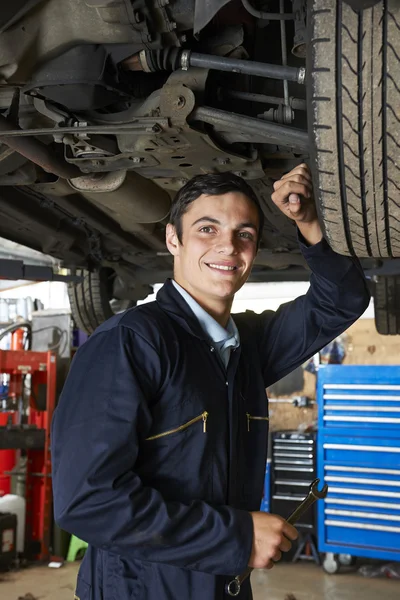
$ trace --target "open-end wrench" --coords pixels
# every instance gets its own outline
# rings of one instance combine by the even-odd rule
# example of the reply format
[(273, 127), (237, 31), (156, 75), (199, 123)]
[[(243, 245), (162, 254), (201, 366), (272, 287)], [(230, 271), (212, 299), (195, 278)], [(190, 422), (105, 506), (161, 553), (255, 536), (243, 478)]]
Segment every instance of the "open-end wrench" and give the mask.
[[(327, 496), (328, 488), (327, 483), (323, 486), (322, 490), (318, 491), (318, 485), (321, 480), (317, 478), (311, 483), (307, 497), (303, 500), (295, 510), (286, 520), (289, 524), (294, 525), (298, 520), (316, 500), (323, 499)], [(233, 598), (239, 595), (243, 582), (247, 579), (254, 568), (248, 567), (245, 572), (237, 576), (226, 585), (226, 593)]]

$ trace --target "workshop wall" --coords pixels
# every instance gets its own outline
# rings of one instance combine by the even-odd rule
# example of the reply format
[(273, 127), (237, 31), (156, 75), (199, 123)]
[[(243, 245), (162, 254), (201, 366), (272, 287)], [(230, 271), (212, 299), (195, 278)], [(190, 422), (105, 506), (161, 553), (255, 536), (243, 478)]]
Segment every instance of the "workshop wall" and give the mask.
[(376, 331), (375, 324), (373, 319), (362, 319), (353, 324), (348, 330), (349, 342), (344, 364), (400, 365), (400, 335), (390, 336), (385, 336), (381, 335)]
[[(400, 336), (383, 336), (376, 331), (374, 319), (360, 319), (347, 330), (347, 352), (343, 364), (350, 364), (393, 365), (400, 364)], [(290, 429), (296, 429), (300, 426), (310, 426), (317, 418), (317, 405), (307, 408), (297, 408), (290, 404), (284, 404), (270, 403), (270, 427), (271, 431)], [(304, 370), (304, 384), (302, 389), (294, 390), (288, 395), (281, 395), (268, 392), (270, 396), (275, 398), (284, 397), (292, 397), (303, 395), (315, 400), (316, 384), (316, 376)]]

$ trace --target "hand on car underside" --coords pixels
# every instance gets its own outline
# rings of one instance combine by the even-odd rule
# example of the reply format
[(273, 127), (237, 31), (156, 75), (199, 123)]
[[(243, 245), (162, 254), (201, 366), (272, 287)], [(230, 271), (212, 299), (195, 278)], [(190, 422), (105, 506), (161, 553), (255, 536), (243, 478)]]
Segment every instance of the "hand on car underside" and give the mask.
[(301, 164), (285, 175), (279, 180), (274, 183), (274, 191), (271, 197), (273, 201), (284, 214), (295, 222), (308, 243), (313, 244), (318, 243), (322, 238), (322, 231), (318, 219), (313, 193), (313, 188), (311, 172), (306, 164)]

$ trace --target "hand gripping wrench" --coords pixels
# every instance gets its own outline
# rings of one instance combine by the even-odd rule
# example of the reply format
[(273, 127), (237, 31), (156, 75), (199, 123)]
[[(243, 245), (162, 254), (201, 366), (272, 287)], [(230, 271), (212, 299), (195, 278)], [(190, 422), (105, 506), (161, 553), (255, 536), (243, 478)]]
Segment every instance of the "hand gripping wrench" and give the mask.
[[(321, 491), (318, 490), (319, 479), (317, 478), (311, 483), (307, 497), (303, 500), (291, 515), (286, 520), (289, 524), (294, 525), (298, 520), (308, 509), (314, 502), (320, 499), (324, 499), (327, 495), (328, 490), (328, 486), (325, 484)], [(253, 569), (254, 568), (248, 567), (245, 572), (237, 576), (227, 584), (225, 590), (228, 595), (232, 597), (235, 597), (239, 595), (243, 582), (249, 577)]]

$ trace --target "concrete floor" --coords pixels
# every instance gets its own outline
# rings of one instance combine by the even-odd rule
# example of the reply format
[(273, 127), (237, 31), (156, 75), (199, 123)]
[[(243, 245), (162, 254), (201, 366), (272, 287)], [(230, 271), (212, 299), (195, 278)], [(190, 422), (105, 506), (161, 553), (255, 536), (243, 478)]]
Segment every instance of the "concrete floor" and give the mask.
[[(258, 571), (252, 575), (254, 595), (254, 600), (286, 600), (287, 594), (293, 594), (297, 600), (400, 600), (400, 580), (368, 579), (358, 574), (354, 570), (340, 573), (332, 576), (325, 574), (321, 568), (307, 563), (302, 563), (293, 565), (284, 563), (276, 566), (270, 571)], [(34, 567), (17, 572), (5, 574), (0, 574), (0, 600), (17, 600), (22, 597), (27, 596), (26, 600), (73, 600), (76, 574), (80, 564), (67, 564), (59, 569), (51, 569), (47, 567)], [(28, 595), (32, 594), (33, 598)]]

